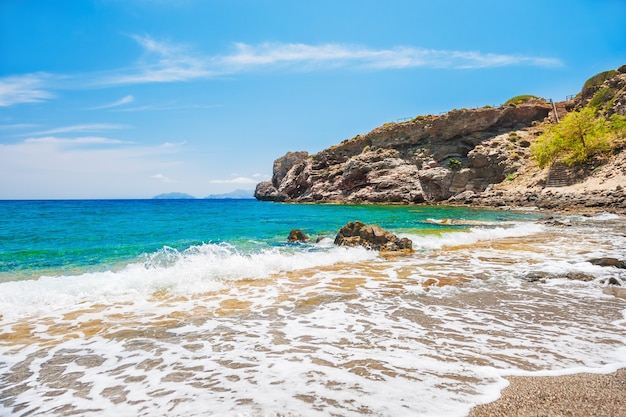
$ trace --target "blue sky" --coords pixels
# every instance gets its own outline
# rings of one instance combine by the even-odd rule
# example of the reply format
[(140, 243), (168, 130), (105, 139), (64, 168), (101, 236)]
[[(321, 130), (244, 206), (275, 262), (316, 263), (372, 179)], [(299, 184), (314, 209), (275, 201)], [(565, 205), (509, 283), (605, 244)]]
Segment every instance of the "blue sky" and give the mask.
[(0, 199), (123, 198), (148, 198), (164, 192), (185, 192), (198, 197), (240, 189), (253, 189), (256, 183), (270, 178), (273, 160), (289, 151), (304, 150), (314, 153), (383, 124), (422, 114), (436, 114), (453, 109), (498, 105), (518, 94), (532, 94), (557, 100), (578, 92), (586, 79), (599, 72), (626, 64), (626, 0), (483, 1), (357, 0), (0, 0)]

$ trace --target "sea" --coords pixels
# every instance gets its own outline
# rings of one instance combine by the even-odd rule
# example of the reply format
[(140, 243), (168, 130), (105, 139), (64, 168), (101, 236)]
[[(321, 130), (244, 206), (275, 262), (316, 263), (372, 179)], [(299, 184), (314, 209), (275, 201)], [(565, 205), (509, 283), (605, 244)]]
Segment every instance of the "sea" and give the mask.
[[(626, 259), (626, 217), (613, 214), (552, 214), (539, 211), (489, 210), (459, 207), (398, 205), (302, 205), (239, 200), (104, 200), (100, 201), (0, 201), (0, 416), (466, 416), (473, 406), (497, 400), (510, 375), (545, 376), (585, 372), (609, 373), (626, 366), (626, 269), (593, 265), (589, 260), (600, 257)], [(394, 254), (334, 246), (334, 236), (343, 225), (355, 220), (378, 225), (413, 241), (414, 253)], [(288, 243), (287, 237), (291, 229), (301, 229), (312, 238), (308, 243)]]

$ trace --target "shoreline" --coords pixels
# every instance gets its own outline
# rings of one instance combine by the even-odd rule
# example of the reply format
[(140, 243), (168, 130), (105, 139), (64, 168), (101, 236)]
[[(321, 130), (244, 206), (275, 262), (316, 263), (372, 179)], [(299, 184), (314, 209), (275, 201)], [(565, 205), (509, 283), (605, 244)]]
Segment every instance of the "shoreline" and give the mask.
[(467, 417), (535, 417), (546, 416), (589, 417), (593, 416), (602, 417), (626, 417), (626, 368), (622, 368), (612, 373), (606, 374), (582, 373), (559, 376), (512, 376), (506, 377), (510, 384), (502, 390), (498, 399), (492, 402), (474, 407)]
[(602, 213), (608, 213), (622, 216), (626, 216), (626, 208), (607, 206), (592, 207), (581, 205), (565, 205), (553, 207), (544, 207), (536, 205), (519, 205), (513, 204), (507, 205), (493, 204), (489, 204), (482, 202), (464, 202), (447, 200), (443, 201), (418, 203), (400, 202), (374, 202), (364, 201), (360, 202), (350, 201), (337, 201), (339, 200), (310, 202), (296, 201), (272, 202), (268, 201), (256, 200), (262, 203), (286, 204), (299, 205), (336, 205), (357, 206), (361, 205), (366, 206), (403, 206), (426, 207), (450, 207), (486, 210), (514, 211), (544, 213), (547, 214), (571, 214), (590, 215)]

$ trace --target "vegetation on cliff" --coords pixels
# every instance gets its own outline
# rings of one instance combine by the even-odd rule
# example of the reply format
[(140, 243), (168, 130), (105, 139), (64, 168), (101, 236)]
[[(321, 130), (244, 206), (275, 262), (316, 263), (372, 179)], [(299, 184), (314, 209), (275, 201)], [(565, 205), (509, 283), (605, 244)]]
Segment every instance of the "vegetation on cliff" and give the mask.
[(558, 124), (548, 125), (531, 148), (531, 154), (541, 168), (555, 162), (563, 162), (571, 167), (583, 164), (595, 156), (603, 160), (610, 152), (623, 147), (626, 136), (626, 115), (621, 107), (626, 91), (626, 81), (622, 75), (622, 68), (619, 70), (611, 70), (602, 72), (590, 78), (584, 83), (579, 100), (578, 110), (567, 114)]
[(514, 106), (522, 104), (528, 102), (532, 100), (539, 100), (540, 98), (536, 96), (532, 95), (518, 95), (506, 101), (503, 105), (503, 106), (514, 105)]
[(531, 147), (531, 153), (541, 168), (554, 162), (563, 162), (570, 166), (572, 166), (586, 162), (592, 156), (607, 152), (618, 147), (623, 146), (623, 142), (626, 137), (626, 116), (614, 114), (608, 119), (601, 114), (597, 114), (596, 107), (589, 106), (567, 114), (559, 124), (549, 125), (544, 132)]
[(618, 70), (608, 70), (595, 75), (587, 80), (584, 84), (582, 90), (583, 93), (590, 89), (601, 85), (607, 80), (619, 74)]

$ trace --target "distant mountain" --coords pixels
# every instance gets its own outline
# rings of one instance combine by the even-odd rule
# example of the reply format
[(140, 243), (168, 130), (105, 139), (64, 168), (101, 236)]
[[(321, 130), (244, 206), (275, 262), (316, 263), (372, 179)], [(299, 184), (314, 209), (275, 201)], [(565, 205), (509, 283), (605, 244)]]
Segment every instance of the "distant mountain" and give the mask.
[(237, 190), (223, 194), (212, 194), (204, 198), (207, 199), (254, 199), (254, 190), (243, 190), (239, 189)]
[(157, 195), (152, 198), (154, 199), (195, 199), (195, 197), (185, 193), (173, 192), (171, 193), (166, 193)]

